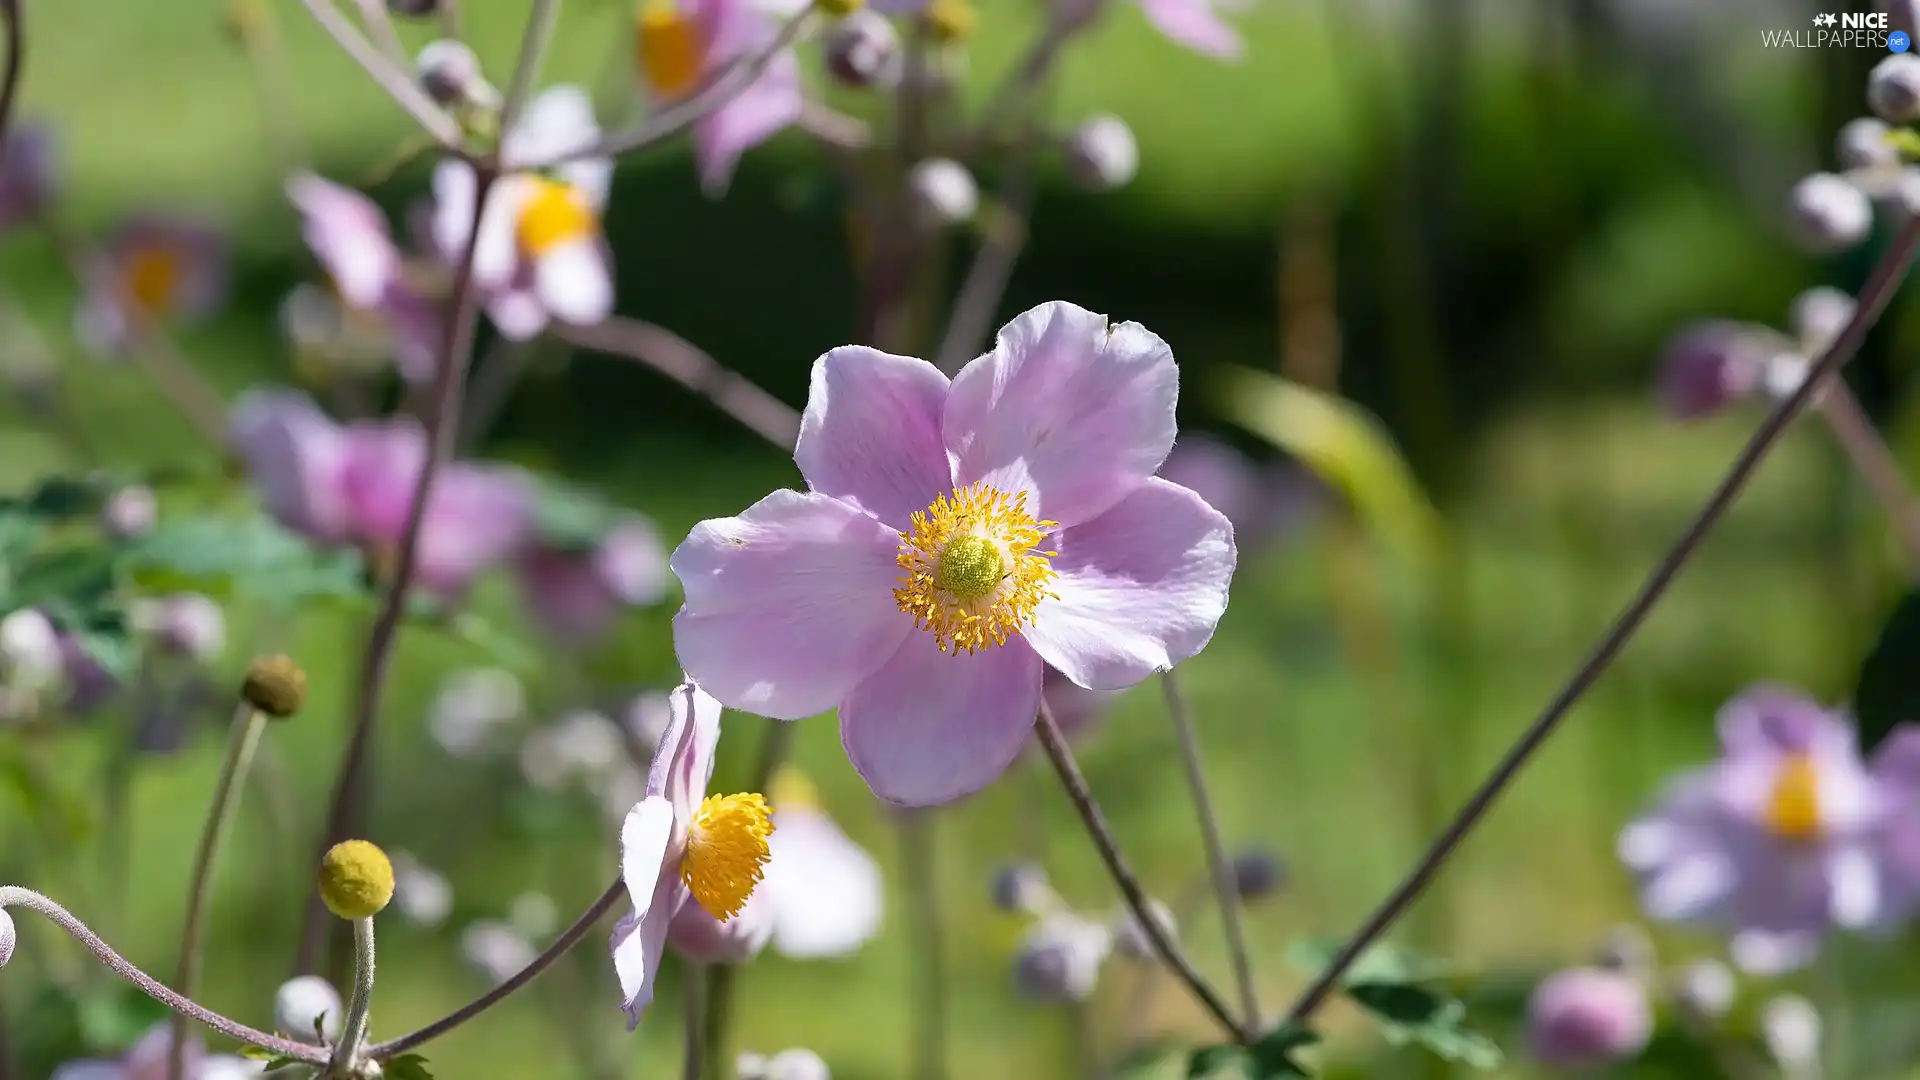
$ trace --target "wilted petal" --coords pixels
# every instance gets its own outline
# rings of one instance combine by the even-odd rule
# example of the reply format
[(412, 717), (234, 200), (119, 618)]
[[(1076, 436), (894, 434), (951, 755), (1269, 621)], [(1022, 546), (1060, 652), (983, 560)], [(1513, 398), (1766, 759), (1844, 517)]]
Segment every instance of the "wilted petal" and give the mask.
[(928, 806), (948, 802), (989, 785), (1015, 760), (1031, 731), (1040, 703), (1043, 663), (1023, 637), (1011, 637), (1005, 645), (958, 656), (939, 651), (932, 633), (912, 633), (887, 663), (853, 689), (840, 706), (842, 743), (852, 763), (878, 797), (903, 806)]
[(803, 477), (814, 491), (854, 504), (895, 529), (906, 530), (913, 512), (924, 510), (952, 485), (940, 419), (950, 380), (924, 360), (890, 354), (862, 346), (846, 346), (830, 351), (814, 362), (808, 399), (794, 455)]
[(1060, 573), (1052, 587), (1059, 598), (1042, 602), (1026, 635), (1043, 658), (1079, 685), (1102, 690), (1123, 689), (1196, 654), (1210, 639), (1225, 608), (1236, 555), (1230, 523), (1191, 491), (1153, 477), (1108, 512), (1084, 524), (1062, 531), (1053, 543), (1059, 554), (1050, 563)]
[(318, 541), (337, 542), (347, 535), (349, 524), (345, 491), (342, 485), (346, 448), (341, 429), (304, 394), (291, 390), (265, 389), (248, 391), (237, 401), (230, 416), (230, 437), (234, 448), (245, 463), (267, 511), (284, 526)]
[(379, 207), (362, 194), (304, 171), (287, 181), (288, 196), (302, 214), (304, 238), (346, 302), (362, 309), (379, 306), (400, 266), (400, 257)]
[(739, 516), (699, 523), (669, 561), (687, 599), (674, 621), (676, 649), (683, 669), (727, 706), (786, 720), (825, 712), (890, 656), (914, 625), (893, 600), (900, 535), (850, 505), (825, 496), (777, 490)]
[(968, 364), (953, 381), (943, 419), (945, 441), (953, 456), (956, 487), (984, 482), (1007, 493), (1028, 492), (1028, 508), (1039, 518), (1070, 527), (1093, 518), (1117, 504), (1157, 471), (1174, 443), (1178, 373), (1168, 344), (1135, 323), (1110, 325), (1104, 316), (1064, 302), (1051, 302), (1021, 314), (1000, 331), (994, 350)]

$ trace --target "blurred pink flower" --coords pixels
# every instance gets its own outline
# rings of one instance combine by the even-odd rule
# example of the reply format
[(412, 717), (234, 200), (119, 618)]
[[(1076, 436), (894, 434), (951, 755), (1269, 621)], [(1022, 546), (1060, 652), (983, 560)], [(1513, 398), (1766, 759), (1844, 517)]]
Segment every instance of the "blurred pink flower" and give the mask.
[(656, 603), (665, 593), (669, 579), (665, 549), (650, 523), (636, 515), (615, 526), (592, 548), (578, 551), (530, 545), (517, 561), (523, 597), (532, 615), (552, 635), (568, 643), (584, 644), (604, 634), (625, 607)]
[[(737, 62), (762, 53), (776, 38), (784, 21), (802, 12), (805, 4), (781, 0), (650, 0), (642, 7), (637, 29), (638, 66), (656, 109), (668, 107), (704, 87)], [(799, 120), (803, 97), (798, 61), (791, 48), (781, 50), (752, 83), (727, 103), (697, 122), (692, 136), (704, 191), (714, 198), (724, 193), (740, 156)]]
[(884, 886), (880, 869), (873, 857), (844, 833), (820, 805), (818, 793), (806, 778), (789, 766), (774, 779), (771, 795), (778, 828), (770, 839), (771, 855), (762, 889), (770, 898), (773, 943), (777, 952), (793, 959), (839, 958), (850, 955), (878, 933), (884, 910)]
[(1760, 384), (1767, 353), (1757, 342), (1753, 328), (1725, 320), (1707, 320), (1687, 326), (1668, 343), (1660, 363), (1658, 390), (1659, 401), (1671, 416), (1684, 420), (1704, 418), (1718, 413), (1755, 390)]
[[(49, 1080), (167, 1080), (172, 1044), (170, 1022), (163, 1021), (150, 1030), (119, 1060), (73, 1060), (55, 1068)], [(228, 1055), (208, 1055), (198, 1034), (190, 1034), (183, 1054), (186, 1080), (232, 1080), (257, 1075), (265, 1063)]]
[(1526, 1037), (1532, 1057), (1544, 1064), (1571, 1067), (1602, 1065), (1633, 1058), (1645, 1048), (1653, 1033), (1654, 1019), (1645, 991), (1634, 978), (1622, 972), (1593, 968), (1580, 968), (1561, 971), (1540, 982), (1527, 1002)]
[(28, 222), (40, 214), (52, 198), (55, 179), (54, 145), (50, 131), (40, 123), (16, 123), (6, 133), (4, 161), (0, 161), (0, 232)]
[(794, 457), (811, 490), (774, 492), (738, 516), (698, 524), (670, 560), (687, 598), (675, 621), (675, 643), (684, 669), (729, 707), (795, 720), (838, 706), (843, 747), (874, 793), (897, 805), (926, 807), (984, 788), (1010, 765), (1030, 736), (1048, 664), (1089, 689), (1122, 689), (1203, 649), (1225, 609), (1236, 554), (1230, 523), (1194, 492), (1154, 476), (1174, 442), (1178, 372), (1167, 344), (1141, 327), (1056, 301), (1028, 311), (1003, 328), (993, 351), (973, 361), (951, 381), (928, 362), (851, 345), (818, 359)]
[(377, 205), (358, 192), (309, 173), (299, 173), (287, 181), (287, 194), (302, 216), (303, 237), (328, 276), (341, 301), (352, 312), (375, 318), (388, 333), (401, 374), (412, 382), (430, 381), (436, 366), (442, 326), (442, 305), (423, 289), (393, 239), (387, 221)]
[(109, 238), (88, 267), (82, 300), (76, 316), (78, 336), (94, 351), (107, 356), (118, 352), (145, 328), (177, 320), (197, 320), (212, 314), (226, 298), (228, 259), (225, 239), (209, 225), (179, 217), (145, 213), (126, 220)]
[(717, 919), (698, 904), (684, 904), (673, 917), (668, 930), (668, 943), (680, 955), (699, 964), (741, 964), (753, 959), (768, 943), (775, 931), (775, 903), (766, 889), (756, 889), (736, 916), (725, 921)]
[(1217, 0), (1137, 0), (1141, 9), (1155, 29), (1176, 43), (1208, 56), (1223, 60), (1237, 60), (1243, 55), (1244, 45), (1239, 33), (1220, 17), (1219, 9), (1228, 5)]
[(1227, 444), (1200, 432), (1181, 436), (1157, 475), (1193, 491), (1232, 522), (1236, 547), (1244, 553), (1268, 541), (1308, 512), (1322, 489), (1318, 481), (1299, 467), (1259, 463)]

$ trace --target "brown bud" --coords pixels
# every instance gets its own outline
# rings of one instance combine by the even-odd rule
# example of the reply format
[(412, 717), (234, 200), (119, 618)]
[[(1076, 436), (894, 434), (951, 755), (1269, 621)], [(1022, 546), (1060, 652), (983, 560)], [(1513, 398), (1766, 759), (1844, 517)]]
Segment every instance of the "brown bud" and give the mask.
[(260, 657), (248, 666), (242, 689), (242, 697), (257, 710), (271, 717), (284, 719), (297, 713), (304, 704), (307, 692), (307, 675), (292, 659), (282, 655)]

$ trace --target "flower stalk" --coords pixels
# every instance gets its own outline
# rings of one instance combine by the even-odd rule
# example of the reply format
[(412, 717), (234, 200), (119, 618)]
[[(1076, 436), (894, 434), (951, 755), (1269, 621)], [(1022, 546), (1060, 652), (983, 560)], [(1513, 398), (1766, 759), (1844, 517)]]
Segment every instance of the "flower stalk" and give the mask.
[(361, 1060), (369, 1031), (371, 1000), (374, 985), (376, 953), (373, 916), (366, 916), (352, 920), (355, 949), (355, 966), (353, 987), (346, 1008), (341, 1038), (334, 1048), (330, 1069), (337, 1075), (348, 1076)]

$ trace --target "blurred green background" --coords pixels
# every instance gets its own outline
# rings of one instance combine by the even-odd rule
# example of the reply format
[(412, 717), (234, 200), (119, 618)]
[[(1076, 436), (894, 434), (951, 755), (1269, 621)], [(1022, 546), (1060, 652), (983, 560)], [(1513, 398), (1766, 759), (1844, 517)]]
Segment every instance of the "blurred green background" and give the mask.
[[(1338, 507), (1302, 517), (1278, 544), (1244, 553), (1230, 611), (1210, 649), (1184, 667), (1229, 842), (1281, 852), (1291, 884), (1249, 914), (1265, 1003), (1276, 1010), (1299, 982), (1281, 956), (1293, 936), (1351, 930), (1574, 665), (1723, 471), (1758, 412), (1682, 427), (1657, 414), (1649, 384), (1659, 344), (1684, 319), (1712, 313), (1782, 323), (1791, 297), (1813, 283), (1857, 286), (1873, 252), (1812, 262), (1786, 242), (1781, 209), (1794, 178), (1831, 163), (1831, 133), (1858, 112), (1870, 50), (1763, 50), (1759, 29), (1803, 25), (1798, 6), (1553, 0), (1495, 6), (1259, 0), (1241, 16), (1247, 59), (1225, 66), (1180, 51), (1121, 5), (1068, 58), (1053, 109), (1063, 122), (1111, 110), (1137, 131), (1143, 164), (1134, 185), (1108, 197), (1077, 193), (1050, 171), (1004, 314), (1056, 297), (1144, 324), (1170, 341), (1184, 368), (1183, 420), (1266, 454), (1213, 407), (1226, 364), (1275, 370), (1293, 333), (1281, 268), (1307, 266), (1338, 315), (1338, 389), (1385, 419), (1447, 524), (1450, 542), (1417, 565)], [(1474, 966), (1540, 968), (1580, 958), (1635, 906), (1611, 838), (1666, 773), (1711, 753), (1713, 709), (1749, 682), (1778, 679), (1840, 701), (1902, 576), (1884, 527), (1822, 429), (1794, 430), (1643, 632), (1404, 925), (1402, 938)], [(425, 168), (388, 169), (409, 133), (405, 120), (290, 2), (270, 5), (285, 52), (266, 87), (213, 0), (31, 0), (23, 115), (53, 125), (62, 155), (61, 215), (89, 233), (145, 206), (207, 213), (236, 238), (235, 303), (220, 319), (177, 336), (192, 363), (225, 392), (295, 377), (275, 312), (287, 289), (316, 275), (281, 190), (280, 136), (324, 175), (368, 188), (396, 211), (425, 190)], [(812, 358), (851, 335), (854, 301), (837, 192), (826, 157), (798, 135), (751, 153), (724, 202), (700, 197), (683, 143), (623, 163), (609, 215), (622, 312), (669, 326), (798, 405)], [(456, 916), (437, 934), (398, 927), (383, 939), (376, 1031), (393, 1033), (442, 1014), (484, 985), (460, 963), (457, 928), (540, 889), (569, 917), (597, 894), (616, 864), (615, 838), (592, 807), (535, 805), (517, 795), (511, 764), (450, 768), (421, 721), (444, 674), (493, 657), (429, 631), (406, 633), (379, 728), (372, 836), (446, 870), (456, 885)], [(654, 517), (667, 538), (799, 479), (789, 461), (637, 364), (545, 347), (481, 452), (553, 468)], [(343, 738), (365, 611), (313, 611), (290, 623), (233, 605), (224, 679), (260, 650), (290, 650), (315, 676), (307, 714), (270, 734), (270, 761), (219, 881), (207, 1003), (262, 1025), (290, 961), (312, 844)], [(994, 868), (1040, 854), (1069, 902), (1104, 912), (1115, 898), (1065, 801), (1035, 767), (937, 818), (954, 1077), (1070, 1076), (1076, 1040), (1070, 1016), (1020, 1002), (1009, 969), (1021, 924), (988, 903)], [(186, 753), (139, 766), (129, 871), (103, 875), (86, 827), (51, 841), (16, 808), (0, 812), (0, 874), (62, 897), (137, 962), (170, 971), (192, 849), (221, 753), (211, 722)], [(659, 1076), (678, 1069), (677, 999), (669, 988), (640, 1034), (622, 1032), (612, 973), (597, 932), (572, 965), (429, 1050), (439, 1077)], [(882, 937), (849, 963), (801, 965), (766, 955), (744, 973), (735, 1048), (813, 1047), (848, 1080), (906, 1076), (915, 967), (898, 889)], [(0, 279), (62, 357), (62, 394), (106, 465), (211, 469), (218, 459), (133, 366), (87, 359), (71, 342), (72, 279), (50, 242), (24, 231), (0, 241)], [(1083, 762), (1128, 853), (1155, 894), (1183, 894), (1203, 863), (1158, 692), (1143, 686), (1082, 747)], [(543, 655), (521, 673), (544, 717), (596, 694), (671, 682), (670, 603), (634, 615), (603, 653)], [(609, 118), (630, 113), (625, 4), (571, 0), (546, 75), (596, 86)], [(900, 879), (899, 834), (844, 761), (831, 719), (802, 722), (797, 751), (839, 821)], [(1912, 461), (1905, 389), (1920, 323), (1911, 297), (1896, 304), (1852, 374), (1869, 407)], [(15, 1042), (30, 1040), (32, 986), (43, 977), (101, 979), (67, 943), (23, 918), (23, 946), (0, 983)], [(42, 418), (12, 404), (0, 416), (0, 488), (80, 465)], [(983, 95), (1024, 49), (1038, 21), (1022, 4), (985, 0), (970, 60), (970, 93)], [(496, 80), (504, 82), (527, 8), (523, 0), (468, 0), (465, 22)], [(111, 725), (56, 740), (67, 799), (92, 805)], [(1335, 1010), (1336, 1050), (1372, 1076), (1432, 1071), (1415, 1051), (1389, 1052)], [(1224, 987), (1228, 970), (1216, 922), (1202, 915), (1184, 928), (1196, 961)], [(1116, 961), (1092, 1010), (1103, 1033), (1119, 1022), (1135, 974)], [(762, 721), (731, 714), (721, 771), (745, 774)], [(1150, 1027), (1204, 1034), (1198, 1011), (1164, 988)], [(505, 589), (486, 589), (480, 610), (527, 642)], [(1663, 959), (1710, 953), (1708, 937), (1663, 936)]]

